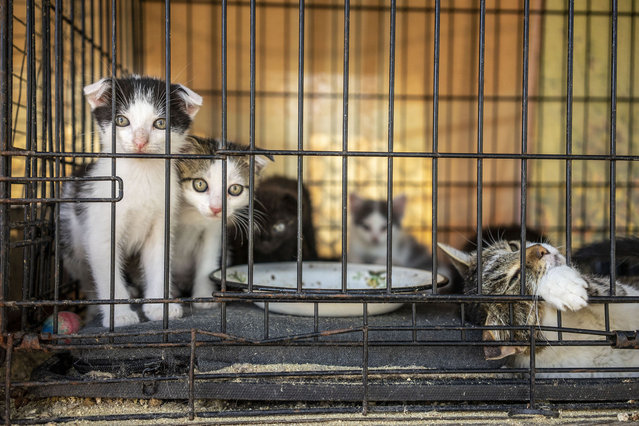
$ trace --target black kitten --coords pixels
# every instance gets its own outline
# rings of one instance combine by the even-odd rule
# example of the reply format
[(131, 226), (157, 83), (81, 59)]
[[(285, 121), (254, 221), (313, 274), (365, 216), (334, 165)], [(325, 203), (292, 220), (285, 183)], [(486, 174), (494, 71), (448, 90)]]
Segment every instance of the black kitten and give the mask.
[[(256, 222), (254, 237), (254, 262), (297, 261), (297, 181), (283, 176), (275, 176), (263, 180), (255, 192), (255, 202), (254, 207)], [(315, 238), (315, 233), (312, 221), (312, 203), (308, 190), (303, 186), (302, 203), (302, 251), (304, 260), (318, 260)], [(229, 243), (232, 260), (232, 264), (243, 264), (248, 263), (248, 238), (235, 228), (230, 228)]]
[[(592, 274), (610, 276), (610, 239), (598, 242), (589, 244), (579, 249), (573, 254), (572, 261), (579, 266), (581, 271)], [(639, 238), (635, 237), (623, 237), (616, 239), (615, 257), (616, 265), (615, 269), (617, 277), (639, 277)]]

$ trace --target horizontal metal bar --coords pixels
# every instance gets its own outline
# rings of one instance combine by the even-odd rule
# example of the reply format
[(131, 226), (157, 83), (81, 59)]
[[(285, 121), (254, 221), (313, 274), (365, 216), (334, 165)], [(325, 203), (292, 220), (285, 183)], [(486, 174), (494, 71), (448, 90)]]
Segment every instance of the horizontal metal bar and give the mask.
[[(460, 303), (479, 302), (485, 302), (496, 303), (534, 301), (537, 297), (529, 295), (492, 295), (486, 294), (478, 295), (444, 294), (387, 293), (367, 294), (360, 291), (348, 291), (344, 293), (337, 290), (333, 293), (316, 293), (310, 289), (300, 293), (279, 291), (275, 292), (214, 292), (212, 297), (192, 298), (143, 298), (121, 299), (71, 300), (62, 300), (0, 301), (0, 307), (16, 308), (23, 307), (69, 306), (112, 304), (177, 303), (228, 302), (234, 301), (243, 302), (277, 302), (290, 303), (303, 302), (358, 303), (416, 303), (420, 304), (435, 303), (447, 303), (456, 302)], [(594, 296), (588, 299), (590, 303), (639, 303), (639, 296)]]
[[(523, 101), (520, 95), (489, 94), (483, 97), (486, 103), (514, 103), (519, 104)], [(460, 102), (475, 103), (479, 100), (477, 94), (438, 94), (438, 99), (447, 102)], [(431, 94), (422, 94), (400, 93), (395, 96), (397, 101), (409, 101), (432, 102), (435, 96)], [(256, 96), (264, 98), (297, 98), (298, 93), (291, 91), (256, 91)], [(310, 91), (304, 93), (304, 99), (329, 99), (342, 100), (343, 94), (339, 92), (314, 92)], [(565, 103), (565, 97), (548, 95), (534, 95), (526, 97), (530, 103)], [(380, 93), (355, 93), (349, 92), (349, 100), (374, 100), (387, 101), (388, 95)], [(605, 96), (577, 96), (572, 98), (575, 103), (610, 103), (610, 98)], [(202, 95), (209, 96), (221, 96), (221, 90), (217, 89), (195, 88), (193, 90)], [(227, 90), (228, 95), (232, 97), (247, 97), (251, 94), (248, 90)], [(639, 101), (639, 97), (631, 96), (622, 96), (617, 99), (618, 103), (633, 103)]]
[(477, 159), (554, 160), (629, 161), (639, 161), (639, 155), (581, 154), (547, 154), (513, 153), (431, 152), (404, 151), (402, 152), (372, 151), (307, 150), (219, 150), (215, 156), (205, 155), (173, 154), (148, 154), (92, 153), (84, 153), (78, 152), (68, 153), (24, 151), (0, 151), (0, 155), (45, 158), (67, 157), (74, 158), (126, 158), (149, 159), (201, 159), (222, 158), (226, 155), (236, 156), (259, 155), (284, 156), (294, 156), (359, 157), (431, 158), (452, 159)]

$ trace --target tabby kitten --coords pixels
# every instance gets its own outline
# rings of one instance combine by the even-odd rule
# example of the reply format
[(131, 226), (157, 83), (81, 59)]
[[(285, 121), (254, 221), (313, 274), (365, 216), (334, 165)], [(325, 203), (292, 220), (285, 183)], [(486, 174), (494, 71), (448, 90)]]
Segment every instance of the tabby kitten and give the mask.
[[(609, 279), (585, 274), (567, 265), (565, 259), (556, 248), (548, 244), (526, 243), (525, 294), (539, 296), (539, 300), (513, 303), (513, 325), (530, 325), (546, 327), (557, 327), (557, 310), (562, 311), (562, 327), (605, 331), (604, 304), (588, 304), (589, 296), (605, 296), (609, 294)], [(541, 368), (576, 368), (633, 367), (639, 366), (639, 352), (630, 350), (616, 350), (607, 345), (601, 346), (536, 346), (535, 365)], [(520, 242), (502, 240), (484, 248), (482, 252), (482, 293), (498, 295), (520, 295)], [(609, 303), (610, 325), (611, 330), (636, 330), (639, 326), (638, 308), (636, 304)], [(477, 251), (469, 253), (457, 250), (444, 244), (438, 244), (452, 259), (455, 265), (473, 289), (477, 284)], [(498, 359), (511, 356), (510, 362), (513, 366), (522, 368), (529, 367), (529, 346), (485, 346), (486, 359)], [(505, 303), (483, 303), (486, 326), (510, 326), (509, 305)], [(484, 330), (484, 341), (507, 341), (511, 339), (511, 330)], [(615, 291), (617, 296), (639, 296), (639, 289), (617, 281)], [(558, 340), (557, 332), (536, 328), (534, 339), (541, 342)], [(562, 332), (563, 340), (605, 340), (603, 336)], [(579, 373), (569, 373), (571, 377), (625, 376), (632, 373), (583, 372)], [(531, 338), (526, 330), (512, 331), (512, 336), (516, 341), (527, 342)], [(553, 373), (540, 373), (536, 375), (543, 377), (554, 377)]]
[[(386, 264), (387, 250), (387, 217), (388, 205), (386, 201), (361, 198), (356, 193), (351, 193), (349, 200), (349, 207), (351, 211), (351, 224), (349, 228), (348, 257), (348, 262), (374, 264)], [(432, 258), (428, 249), (400, 226), (405, 212), (407, 199), (405, 195), (401, 195), (393, 199), (392, 238), (392, 261), (394, 265), (430, 270), (432, 266)]]
[[(249, 190), (249, 156), (227, 156), (226, 187), (222, 188), (223, 160), (214, 158), (208, 159), (181, 159), (177, 161), (184, 203), (178, 216), (173, 261), (173, 273), (175, 283), (182, 292), (191, 293), (192, 297), (210, 297), (214, 289), (208, 275), (220, 267), (222, 250), (222, 199), (226, 196), (226, 215), (229, 225), (245, 222), (248, 216)], [(190, 137), (183, 153), (214, 156), (222, 144), (217, 140), (194, 137)], [(255, 172), (258, 176), (267, 164), (267, 156), (255, 155)], [(247, 146), (227, 142), (226, 148), (230, 150), (248, 150)], [(202, 303), (195, 306), (201, 308), (212, 307), (213, 303)]]
[[(297, 180), (281, 176), (274, 176), (262, 180), (255, 192), (255, 206), (254, 210), (257, 224), (254, 234), (254, 262), (297, 261), (297, 211), (298, 205)], [(304, 260), (314, 260), (318, 258), (315, 240), (315, 233), (312, 220), (312, 203), (308, 190), (303, 185), (302, 200), (302, 255)], [(236, 229), (231, 229), (230, 240), (233, 264), (243, 264), (248, 263), (248, 238)]]
[[(163, 298), (164, 294), (165, 208), (165, 159), (148, 158), (145, 154), (165, 154), (166, 99), (169, 95), (171, 122), (170, 132), (172, 152), (180, 150), (193, 119), (202, 103), (202, 97), (180, 84), (172, 84), (168, 95), (164, 80), (135, 76), (119, 79), (105, 78), (84, 88), (84, 93), (92, 111), (100, 138), (102, 153), (112, 154), (112, 107), (115, 103), (115, 153), (130, 154), (129, 158), (117, 158), (115, 174), (122, 180), (122, 199), (115, 204), (115, 240), (111, 242), (111, 203), (105, 202), (62, 203), (61, 208), (61, 239), (64, 264), (71, 277), (81, 282), (89, 298), (109, 299), (111, 278), (110, 245), (115, 244), (114, 296), (117, 300), (131, 297), (125, 284), (124, 265), (129, 258), (139, 255), (145, 298)], [(86, 177), (93, 180), (67, 182), (63, 190), (64, 198), (112, 198), (112, 184), (111, 180), (97, 180), (113, 175), (111, 158), (100, 158), (84, 171)], [(114, 326), (122, 326), (139, 322), (138, 315), (127, 304), (115, 304), (114, 309)], [(176, 172), (171, 164), (169, 210), (170, 218), (174, 217), (178, 206), (179, 184)], [(160, 320), (163, 316), (163, 304), (144, 304), (142, 310), (149, 320)], [(110, 305), (101, 305), (102, 325), (109, 326)], [(170, 304), (169, 318), (181, 317), (182, 310), (178, 304)], [(174, 229), (175, 220), (171, 220), (171, 234)], [(111, 99), (113, 86), (115, 86), (115, 98)], [(91, 280), (95, 286), (90, 288)]]

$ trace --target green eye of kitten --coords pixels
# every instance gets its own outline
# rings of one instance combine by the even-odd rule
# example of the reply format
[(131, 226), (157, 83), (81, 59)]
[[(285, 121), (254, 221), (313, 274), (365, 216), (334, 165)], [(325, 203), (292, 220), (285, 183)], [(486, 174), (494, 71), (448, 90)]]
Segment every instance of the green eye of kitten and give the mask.
[(241, 194), (243, 191), (244, 187), (242, 185), (236, 184), (232, 184), (228, 189), (228, 193), (233, 196), (237, 196)]
[(120, 127), (125, 127), (129, 125), (130, 123), (128, 119), (123, 115), (117, 115), (115, 118), (115, 124)]
[(195, 191), (200, 192), (204, 192), (208, 189), (208, 185), (206, 181), (203, 179), (194, 179), (192, 184)]
[(153, 124), (155, 128), (162, 130), (166, 128), (166, 121), (164, 118), (160, 118), (156, 120), (155, 120), (154, 124)]

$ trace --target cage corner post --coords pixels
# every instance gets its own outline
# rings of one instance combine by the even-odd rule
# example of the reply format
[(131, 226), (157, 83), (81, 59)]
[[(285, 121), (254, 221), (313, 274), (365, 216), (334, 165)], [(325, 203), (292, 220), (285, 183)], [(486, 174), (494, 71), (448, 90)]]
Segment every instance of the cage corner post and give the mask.
[[(3, 0), (0, 4), (0, 282), (2, 286), (0, 301), (6, 301), (8, 293), (9, 271), (9, 240), (10, 236), (9, 225), (9, 205), (7, 204), (10, 200), (9, 183), (6, 178), (10, 177), (10, 161), (7, 153), (10, 149), (11, 121), (11, 81), (12, 67), (10, 62), (12, 45), (11, 37), (12, 2)], [(4, 335), (7, 329), (7, 319), (6, 308), (3, 304), (0, 308), (0, 332)]]
[[(12, 36), (11, 29), (12, 13), (12, 1), (5, 1), (0, 4), (0, 147), (0, 283), (2, 287), (0, 298), (0, 302), (6, 302), (8, 293), (9, 269), (9, 215), (7, 202), (10, 198), (9, 184), (5, 177), (10, 176), (10, 162), (6, 153), (10, 148), (11, 122), (11, 84), (12, 66), (11, 62)], [(11, 424), (11, 402), (10, 398), (11, 390), (11, 357), (13, 342), (13, 336), (8, 334), (5, 346), (7, 355), (4, 381), (5, 407), (3, 415), (5, 424)], [(0, 306), (0, 323), (1, 341), (4, 342), (7, 329), (7, 316), (5, 306)]]

